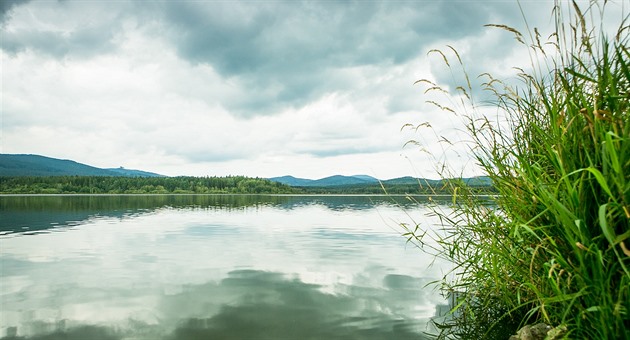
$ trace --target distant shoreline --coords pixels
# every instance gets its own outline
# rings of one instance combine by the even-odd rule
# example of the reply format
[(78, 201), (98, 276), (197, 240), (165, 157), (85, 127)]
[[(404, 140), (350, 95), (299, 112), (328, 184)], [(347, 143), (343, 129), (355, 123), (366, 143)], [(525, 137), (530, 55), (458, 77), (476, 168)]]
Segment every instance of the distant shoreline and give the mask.
[[(0, 193), (0, 197), (67, 197), (71, 196), (78, 197), (90, 197), (125, 196), (212, 196), (262, 196), (285, 197), (452, 197), (455, 195), (449, 194), (311, 194), (307, 193), (301, 194), (293, 194), (239, 193), (140, 193), (136, 194), (130, 193), (123, 193), (119, 194), (113, 193), (94, 194), (86, 193), (48, 194), (14, 194)], [(488, 194), (478, 194), (474, 197), (496, 197), (496, 195)]]

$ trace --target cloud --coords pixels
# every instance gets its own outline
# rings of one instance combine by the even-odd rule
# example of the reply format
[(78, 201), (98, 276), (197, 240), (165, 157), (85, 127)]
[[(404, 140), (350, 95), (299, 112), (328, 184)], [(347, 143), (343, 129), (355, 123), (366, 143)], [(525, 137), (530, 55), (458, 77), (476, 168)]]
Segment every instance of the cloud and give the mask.
[[(437, 53), (430, 53), (429, 60), (431, 67), (431, 75), (434, 81), (453, 93), (458, 86), (464, 87), (468, 92), (472, 91), (477, 102), (492, 100), (490, 93), (483, 90), (482, 83), (488, 81), (487, 77), (479, 77), (483, 74), (487, 73), (512, 85), (520, 85), (516, 79), (517, 67), (527, 71), (532, 68), (531, 51), (528, 44), (519, 43), (515, 38), (515, 34), (499, 28), (484, 26), (472, 31), (468, 35), (461, 37), (452, 36), (446, 37), (424, 51), (440, 50), (448, 60), (449, 66), (445, 63), (442, 56)], [(543, 3), (536, 1), (523, 1), (517, 6), (507, 2), (497, 2), (487, 19), (478, 23), (482, 25), (494, 24), (506, 25), (522, 33), (526, 42), (528, 42), (535, 26), (541, 33), (543, 42), (553, 31), (553, 18), (552, 14), (553, 2)], [(468, 89), (467, 82), (469, 81), (472, 89)], [(458, 62), (461, 57), (462, 65)]]
[[(311, 3), (299, 4), (279, 2), (267, 3), (242, 3), (235, 5), (224, 3), (203, 4), (188, 2), (183, 4), (170, 2), (164, 14), (170, 28), (170, 38), (181, 57), (193, 63), (208, 63), (221, 75), (236, 83), (242, 89), (243, 97), (224, 103), (229, 111), (246, 116), (277, 113), (285, 107), (298, 108), (329, 93), (352, 90), (357, 85), (343, 73), (346, 69), (367, 66), (383, 67), (380, 71), (414, 60), (426, 44), (444, 37), (460, 37), (470, 34), (470, 30), (479, 30), (484, 19), (487, 15), (483, 5), (457, 2), (398, 3), (392, 4), (376, 2)], [(459, 25), (451, 25), (452, 20), (457, 20)]]
[[(356, 167), (385, 162), (398, 158), (406, 137), (398, 133), (403, 124), (431, 119), (434, 125), (448, 127), (453, 120), (422, 104), (426, 98), (413, 82), (426, 76), (448, 86), (455, 83), (434, 59), (425, 57), (427, 50), (453, 43), (474, 73), (489, 66), (500, 71), (509, 68), (509, 62), (520, 57), (507, 47), (508, 35), (488, 34), (483, 24), (491, 22), (514, 22), (518, 8), (495, 2), (427, 1), (381, 2), (225, 2), (117, 1), (112, 3), (87, 1), (44, 1), (15, 3), (3, 2), (2, 81), (3, 152), (36, 153), (81, 161), (98, 166), (125, 166), (172, 174), (207, 174), (210, 169), (233, 174), (259, 170), (271, 175), (283, 175), (295, 171), (306, 177), (333, 175), (322, 171), (365, 173)], [(388, 164), (379, 164), (370, 169), (384, 169)]]
[(88, 26), (69, 33), (60, 32), (20, 30), (18, 31), (5, 33), (2, 47), (7, 53), (15, 54), (30, 49), (50, 55), (56, 58), (60, 58), (70, 55), (77, 57), (86, 57), (113, 52), (115, 45), (111, 42), (115, 34), (107, 24), (100, 26)]
[[(425, 46), (446, 37), (461, 38), (481, 29), (481, 25), (492, 11), (486, 3), (432, 2), (394, 3), (379, 2), (299, 3), (273, 2), (269, 3), (183, 2), (150, 2), (136, 3), (116, 2), (115, 6), (76, 2), (34, 4), (14, 19), (15, 23), (7, 33), (3, 45), (4, 51), (14, 54), (30, 50), (47, 54), (55, 58), (95, 57), (108, 54), (118, 54), (130, 30), (139, 30), (153, 38), (163, 38), (166, 51), (174, 49), (179, 57), (193, 64), (209, 65), (235, 92), (220, 99), (221, 105), (231, 113), (243, 117), (277, 114), (289, 108), (297, 109), (328, 94), (353, 91), (362, 85), (356, 81), (372, 81), (357, 78), (346, 70), (369, 67), (375, 68), (376, 73), (386, 74), (389, 69), (416, 59)], [(406, 108), (398, 104), (387, 106), (392, 110)]]
[(13, 55), (28, 51), (44, 54), (57, 59), (69, 57), (74, 58), (88, 58), (116, 52), (116, 37), (122, 28), (122, 14), (127, 6), (119, 4), (117, 10), (111, 11), (105, 3), (92, 2), (88, 3), (82, 2), (49, 1), (28, 3), (28, 6), (20, 6), (18, 11), (13, 11), (11, 20), (7, 20), (3, 34), (2, 49), (6, 52)]
[(3, 0), (0, 4), (0, 25), (3, 24), (10, 17), (11, 11), (14, 7), (25, 4), (31, 0)]

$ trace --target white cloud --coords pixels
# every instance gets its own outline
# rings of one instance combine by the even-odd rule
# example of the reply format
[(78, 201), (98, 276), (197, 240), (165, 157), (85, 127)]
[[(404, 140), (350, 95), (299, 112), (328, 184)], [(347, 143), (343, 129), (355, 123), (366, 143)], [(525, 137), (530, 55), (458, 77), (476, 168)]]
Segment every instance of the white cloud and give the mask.
[[(455, 83), (426, 51), (451, 44), (457, 48), (472, 74), (488, 70), (502, 76), (511, 73), (510, 66), (524, 58), (514, 50), (510, 35), (481, 27), (489, 22), (517, 24), (521, 18), (516, 5), (481, 2), (411, 2), (397, 7), (384, 2), (344, 4), (330, 3), (175, 3), (151, 2), (133, 3), (132, 2), (27, 2), (9, 7), (3, 14), (6, 37), (2, 43), (2, 153), (36, 153), (106, 167), (123, 165), (172, 175), (185, 174), (205, 175), (240, 174), (267, 176), (290, 174), (313, 178), (342, 173), (372, 173), (384, 178), (414, 174), (414, 166), (431, 178), (442, 150), (429, 136), (399, 132), (402, 124), (430, 122), (438, 136), (455, 139), (461, 126), (456, 119), (424, 103), (429, 98), (413, 81), (425, 77), (447, 86)], [(413, 148), (402, 149), (402, 145), (410, 138), (418, 139), (435, 155), (427, 158)], [(535, 23), (545, 22), (551, 14), (538, 3), (523, 2), (526, 13), (545, 12)], [(465, 149), (457, 146), (459, 155), (452, 158), (461, 166)], [(412, 159), (411, 166), (401, 153)]]

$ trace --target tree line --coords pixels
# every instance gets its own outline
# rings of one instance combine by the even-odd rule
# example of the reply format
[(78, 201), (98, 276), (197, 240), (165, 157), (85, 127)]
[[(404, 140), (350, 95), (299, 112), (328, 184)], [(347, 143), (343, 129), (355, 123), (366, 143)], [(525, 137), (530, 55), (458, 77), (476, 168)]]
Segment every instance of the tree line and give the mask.
[[(380, 195), (384, 194), (393, 195), (451, 195), (455, 194), (452, 189), (450, 182), (444, 181), (443, 183), (434, 185), (406, 184), (362, 184), (322, 187), (297, 187), (306, 193), (311, 194), (332, 194)], [(478, 195), (493, 195), (497, 192), (492, 185), (467, 185), (470, 191)]]
[(0, 177), (0, 193), (5, 194), (264, 194), (284, 194), (301, 193), (302, 191), (283, 184), (260, 178), (253, 178), (242, 176), (212, 177), (114, 177), (92, 176), (51, 176), (47, 177), (35, 176), (27, 177)]
[[(385, 194), (402, 195), (406, 194), (417, 195), (452, 194), (449, 190), (451, 186), (444, 185), (394, 184), (368, 184), (320, 187), (293, 187), (266, 179), (241, 176), (213, 177), (115, 177), (93, 176), (22, 176), (18, 177), (0, 177), (0, 194), (352, 194), (375, 195)], [(470, 186), (479, 194), (494, 194), (493, 186)]]

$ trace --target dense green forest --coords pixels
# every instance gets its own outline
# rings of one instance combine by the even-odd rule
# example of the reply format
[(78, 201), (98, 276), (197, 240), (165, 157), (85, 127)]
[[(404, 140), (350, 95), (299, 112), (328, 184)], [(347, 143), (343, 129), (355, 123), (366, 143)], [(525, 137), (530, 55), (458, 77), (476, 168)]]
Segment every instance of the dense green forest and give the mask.
[[(447, 185), (447, 181), (432, 185), (410, 184), (365, 184), (347, 185), (339, 186), (317, 187), (297, 187), (307, 194), (346, 194), (367, 195), (372, 194), (379, 195), (383, 194), (396, 195), (449, 195), (453, 194), (451, 185)], [(486, 194), (490, 195), (495, 193), (494, 187), (487, 185), (477, 185), (479, 186), (470, 185), (470, 190), (478, 194), (482, 195)]]
[[(450, 187), (443, 183), (431, 185), (411, 184), (381, 184), (376, 183), (332, 186), (326, 187), (293, 187), (266, 179), (240, 176), (216, 177), (120, 177), (86, 176), (24, 176), (20, 177), (0, 177), (0, 194), (375, 194), (416, 195), (449, 194)], [(481, 194), (493, 194), (493, 187), (485, 185), (474, 187)]]
[(7, 194), (262, 194), (283, 194), (300, 193), (301, 191), (292, 187), (265, 179), (240, 176), (216, 177), (113, 177), (91, 176), (60, 176), (34, 177), (0, 177), (0, 193)]

